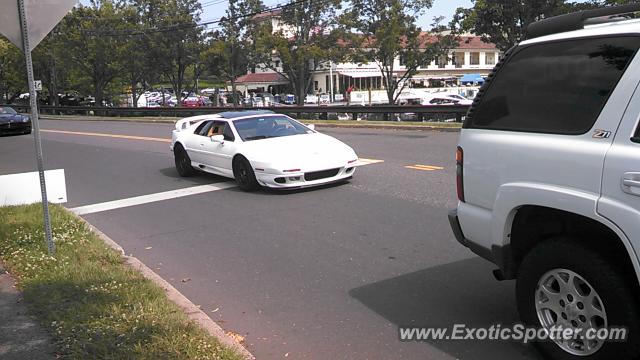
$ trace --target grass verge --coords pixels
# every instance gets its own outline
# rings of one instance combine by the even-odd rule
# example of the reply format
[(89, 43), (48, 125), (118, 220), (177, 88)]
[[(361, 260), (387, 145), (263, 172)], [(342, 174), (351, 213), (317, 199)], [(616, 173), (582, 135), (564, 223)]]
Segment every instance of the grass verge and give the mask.
[(61, 207), (50, 205), (54, 240), (58, 249), (54, 257), (48, 256), (44, 240), (41, 206), (37, 205), (0, 208), (0, 255), (7, 269), (16, 279), (30, 310), (50, 332), (60, 357), (70, 359), (211, 359), (234, 360), (243, 358), (231, 350), (221, 346), (217, 339), (211, 336), (188, 319), (178, 307), (167, 299), (162, 289), (125, 264), (122, 256), (107, 246), (80, 221)]

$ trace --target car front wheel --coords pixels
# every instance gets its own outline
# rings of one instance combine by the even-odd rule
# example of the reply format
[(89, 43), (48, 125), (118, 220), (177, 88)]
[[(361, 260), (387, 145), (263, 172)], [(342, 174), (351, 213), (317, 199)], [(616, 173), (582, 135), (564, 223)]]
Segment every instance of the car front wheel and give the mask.
[(191, 165), (191, 161), (185, 149), (180, 144), (176, 144), (174, 148), (174, 154), (175, 166), (177, 171), (180, 176), (184, 177), (188, 177), (194, 175), (195, 171)]
[[(569, 338), (558, 337), (535, 343), (541, 352), (550, 359), (637, 359), (640, 355), (640, 313), (633, 283), (619, 266), (604, 255), (572, 239), (559, 238), (546, 241), (533, 248), (524, 259), (518, 272), (516, 291), (519, 313), (525, 325), (542, 328), (552, 332), (554, 328), (573, 329), (573, 335)], [(601, 338), (591, 338), (588, 334), (604, 334), (612, 328), (626, 328), (626, 339), (620, 341)]]
[(233, 161), (233, 169), (234, 177), (240, 188), (245, 191), (254, 191), (260, 188), (260, 186), (256, 179), (255, 174), (252, 167), (250, 163), (245, 157), (239, 157)]

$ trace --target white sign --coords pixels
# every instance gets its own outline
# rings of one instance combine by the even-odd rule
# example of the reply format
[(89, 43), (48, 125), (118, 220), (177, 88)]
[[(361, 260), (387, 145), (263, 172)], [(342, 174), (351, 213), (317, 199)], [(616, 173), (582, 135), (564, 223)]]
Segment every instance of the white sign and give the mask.
[[(24, 173), (4, 175), (0, 176), (0, 206), (19, 205), (38, 203), (42, 201), (40, 189), (39, 172), (31, 172), (29, 173)], [(46, 186), (49, 202), (54, 203), (67, 203), (67, 197), (64, 169), (53, 170), (45, 171)]]
[[(29, 32), (30, 51), (34, 49), (58, 23), (78, 2), (78, 0), (24, 0)], [(0, 0), (0, 34), (4, 35), (7, 39), (24, 51), (17, 0)]]
[(42, 81), (40, 80), (35, 80), (34, 82), (34, 86), (36, 91), (42, 91)]

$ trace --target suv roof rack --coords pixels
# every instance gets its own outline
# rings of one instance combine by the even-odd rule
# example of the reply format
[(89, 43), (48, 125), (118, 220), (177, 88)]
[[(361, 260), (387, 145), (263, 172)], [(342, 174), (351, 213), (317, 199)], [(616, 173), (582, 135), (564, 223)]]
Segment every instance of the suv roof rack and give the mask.
[[(541, 20), (531, 24), (527, 27), (525, 39), (530, 39), (552, 34), (582, 29), (590, 23), (598, 23), (622, 20), (615, 15), (622, 15), (640, 11), (640, 3), (626, 5), (600, 8), (601, 9), (586, 10), (557, 16)], [(605, 21), (590, 21), (588, 20), (602, 17), (613, 17)], [(621, 19), (626, 21), (626, 18)]]

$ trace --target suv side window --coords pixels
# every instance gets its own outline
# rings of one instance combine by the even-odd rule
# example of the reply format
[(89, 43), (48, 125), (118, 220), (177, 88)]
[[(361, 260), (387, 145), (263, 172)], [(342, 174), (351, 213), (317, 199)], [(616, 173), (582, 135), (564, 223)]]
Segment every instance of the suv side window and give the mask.
[(523, 46), (515, 52), (499, 70), (487, 86), (486, 92), (469, 113), (464, 127), (471, 128), (577, 135), (586, 133), (594, 124), (613, 90), (640, 46), (640, 37), (630, 36), (618, 36), (581, 39)]

